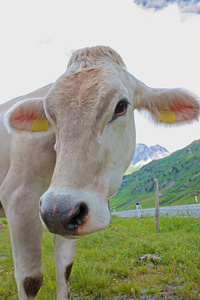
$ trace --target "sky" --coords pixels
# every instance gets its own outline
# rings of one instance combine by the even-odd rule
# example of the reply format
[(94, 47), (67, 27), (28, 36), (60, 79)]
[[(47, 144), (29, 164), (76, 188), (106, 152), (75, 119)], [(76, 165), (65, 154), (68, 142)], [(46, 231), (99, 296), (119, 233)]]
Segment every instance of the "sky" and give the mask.
[[(149, 86), (157, 88), (163, 87), (168, 88), (183, 87), (200, 97), (200, 41), (199, 37), (200, 21), (200, 1), (174, 0), (147, 0), (143, 1), (133, 0), (31, 0), (8, 0), (0, 2), (0, 80), (1, 84), (0, 93), (0, 104), (17, 96), (25, 94), (54, 81), (65, 71), (70, 55), (74, 50), (88, 46), (107, 45), (116, 50), (122, 57), (130, 73)], [(144, 143), (148, 146), (159, 144), (171, 152), (175, 151), (186, 146), (195, 140), (200, 139), (200, 122), (194, 122), (193, 124), (170, 128), (156, 125), (137, 112), (135, 114), (136, 124), (136, 143)]]

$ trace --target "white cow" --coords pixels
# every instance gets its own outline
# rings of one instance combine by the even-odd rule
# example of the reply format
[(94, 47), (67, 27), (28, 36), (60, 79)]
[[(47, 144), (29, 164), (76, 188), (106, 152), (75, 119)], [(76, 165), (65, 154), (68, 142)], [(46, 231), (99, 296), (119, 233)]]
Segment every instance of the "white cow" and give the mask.
[(177, 123), (188, 122), (197, 118), (199, 113), (199, 104), (194, 96), (182, 89), (154, 89), (146, 86), (127, 72), (125, 65), (120, 56), (109, 47), (97, 46), (76, 51), (70, 59), (67, 70), (55, 83), (44, 87), (30, 94), (12, 100), (0, 106), (0, 136), (1, 140), (0, 149), (0, 199), (2, 204), (1, 212), (5, 212), (9, 224), (15, 268), (15, 275), (20, 299), (35, 299), (42, 284), (42, 264), (41, 251), (42, 223), (54, 236), (55, 259), (57, 283), (57, 300), (70, 299), (69, 290), (69, 277), (74, 258), (76, 238), (105, 228), (110, 223), (110, 213), (108, 205), (108, 199), (115, 194), (120, 186), (123, 175), (133, 156), (135, 145), (134, 109), (144, 109), (148, 111), (156, 122)]

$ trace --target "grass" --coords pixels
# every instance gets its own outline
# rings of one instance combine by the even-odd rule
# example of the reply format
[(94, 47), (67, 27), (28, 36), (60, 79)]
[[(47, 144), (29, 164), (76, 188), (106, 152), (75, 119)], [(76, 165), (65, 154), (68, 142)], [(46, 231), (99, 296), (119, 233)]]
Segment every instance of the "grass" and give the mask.
[[(120, 218), (113, 215), (113, 221), (107, 229), (80, 239), (77, 244), (76, 256), (70, 279), (71, 285), (71, 294), (72, 300), (81, 299), (120, 299), (125, 296), (128, 299), (136, 299), (143, 295), (155, 295), (156, 299), (174, 299), (172, 295), (179, 295), (181, 299), (188, 299), (195, 300), (200, 299), (200, 219), (187, 216), (161, 216), (161, 231), (156, 233), (155, 226), (155, 219), (151, 216), (147, 216), (127, 218)], [(0, 230), (0, 299), (4, 300), (7, 299), (11, 300), (18, 299), (16, 285), (14, 279), (14, 273), (8, 227), (6, 219), (0, 219), (5, 225), (5, 229)], [(53, 261), (53, 252), (52, 235), (45, 230), (42, 244), (44, 268), (44, 282), (37, 299), (44, 300), (56, 299), (55, 273)], [(137, 258), (147, 253), (156, 255), (160, 257), (159, 261), (154, 261), (137, 262)]]

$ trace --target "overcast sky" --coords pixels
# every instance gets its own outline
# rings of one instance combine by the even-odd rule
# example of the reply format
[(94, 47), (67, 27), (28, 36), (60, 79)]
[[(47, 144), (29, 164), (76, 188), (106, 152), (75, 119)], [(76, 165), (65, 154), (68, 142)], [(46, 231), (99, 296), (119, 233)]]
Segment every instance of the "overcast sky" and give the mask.
[[(121, 55), (127, 66), (128, 71), (146, 84), (153, 87), (183, 87), (200, 96), (200, 40), (199, 36), (200, 24), (200, 2), (195, 0), (190, 1), (156, 0), (143, 1), (133, 0), (12, 0), (0, 1), (0, 78), (1, 82), (0, 95), (0, 104), (12, 98), (29, 92), (53, 81), (65, 71), (70, 54), (73, 50), (87, 46), (102, 45), (109, 45)], [(158, 144), (165, 147), (171, 152), (187, 145), (196, 139), (200, 139), (200, 125), (197, 121), (191, 125), (186, 125), (176, 128), (169, 128), (156, 126), (136, 112), (136, 122), (137, 142), (144, 143), (148, 146)]]

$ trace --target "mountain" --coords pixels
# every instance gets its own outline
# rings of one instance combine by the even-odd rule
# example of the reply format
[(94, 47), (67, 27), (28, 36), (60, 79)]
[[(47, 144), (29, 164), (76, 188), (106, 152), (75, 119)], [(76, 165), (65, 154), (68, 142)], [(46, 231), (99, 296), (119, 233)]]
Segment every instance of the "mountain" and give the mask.
[(176, 205), (194, 203), (194, 197), (197, 196), (200, 203), (200, 140), (197, 140), (187, 147), (183, 149), (179, 150), (164, 158), (159, 160), (155, 160), (144, 166), (139, 170), (129, 175), (125, 175), (123, 178), (122, 184), (117, 194), (111, 200), (111, 208), (115, 208), (117, 210), (135, 209), (135, 203), (140, 202), (143, 208), (155, 207), (154, 182), (154, 178), (158, 179), (160, 195), (160, 206)]
[(165, 157), (169, 155), (170, 154), (165, 148), (160, 146), (161, 145), (157, 145), (149, 147), (144, 144), (138, 143), (140, 144), (136, 144), (136, 146), (135, 153), (131, 162), (131, 165), (136, 165), (136, 167), (140, 167), (154, 160), (160, 159)]

